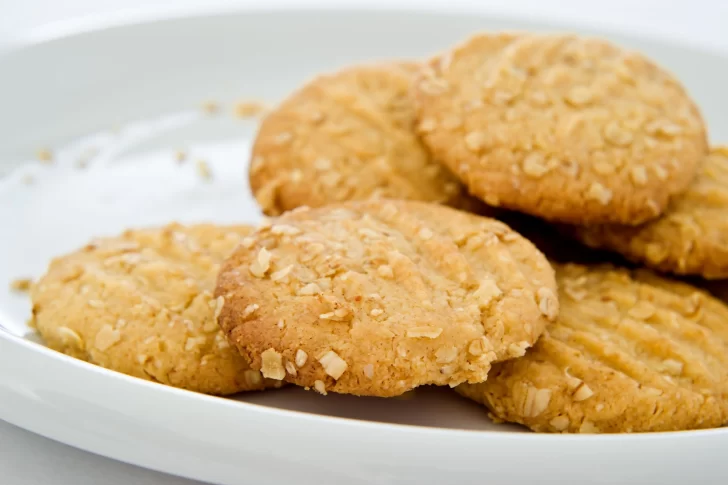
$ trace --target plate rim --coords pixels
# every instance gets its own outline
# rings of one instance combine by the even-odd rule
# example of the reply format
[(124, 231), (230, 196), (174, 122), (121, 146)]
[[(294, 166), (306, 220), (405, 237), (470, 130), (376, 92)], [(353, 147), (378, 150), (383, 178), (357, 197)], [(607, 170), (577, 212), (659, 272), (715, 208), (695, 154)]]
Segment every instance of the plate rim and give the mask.
[(278, 13), (333, 13), (342, 14), (371, 13), (402, 14), (411, 13), (437, 15), (463, 15), (470, 14), (484, 17), (492, 14), (501, 20), (534, 23), (547, 22), (553, 26), (549, 31), (565, 31), (587, 27), (596, 35), (617, 34), (658, 43), (672, 48), (693, 49), (728, 58), (728, 45), (709, 44), (689, 38), (677, 40), (666, 33), (649, 30), (637, 32), (612, 24), (605, 24), (595, 20), (562, 19), (557, 13), (544, 11), (530, 12), (525, 16), (507, 8), (507, 3), (488, 4), (470, 0), (449, 0), (445, 2), (423, 2), (415, 5), (405, 4), (391, 0), (347, 0), (345, 4), (324, 0), (248, 0), (244, 3), (219, 3), (178, 8), (166, 4), (142, 9), (120, 10), (74, 18), (42, 25), (19, 37), (9, 39), (8, 46), (0, 46), (0, 56), (28, 48), (97, 32), (133, 26), (146, 26), (168, 21), (247, 14), (257, 14), (274, 15)]
[[(102, 377), (115, 387), (133, 386), (147, 392), (184, 399), (203, 405), (220, 406), (249, 414), (251, 420), (259, 416), (264, 418), (306, 422), (310, 426), (331, 426), (356, 433), (360, 430), (371, 434), (386, 431), (402, 440), (418, 438), (432, 442), (438, 438), (448, 438), (462, 442), (475, 440), (484, 445), (493, 445), (502, 443), (544, 446), (558, 444), (574, 447), (583, 443), (613, 450), (666, 440), (679, 444), (701, 443), (712, 440), (728, 440), (728, 428), (649, 433), (584, 435), (578, 434), (545, 434), (525, 432), (513, 433), (495, 430), (491, 431), (430, 427), (363, 420), (269, 407), (264, 405), (204, 395), (143, 380), (103, 368), (65, 355), (34, 342), (0, 329), (0, 350), (5, 345), (15, 346), (17, 350), (48, 359), (66, 368), (70, 366), (82, 373)], [(603, 26), (588, 26), (597, 36), (601, 33), (618, 33), (637, 39), (644, 39), (671, 47), (701, 51), (727, 59), (728, 49), (711, 49), (707, 47), (667, 40), (657, 36), (622, 32)], [(10, 53), (21, 53), (24, 48), (45, 44), (68, 38), (89, 35), (102, 31), (140, 25), (151, 25), (171, 20), (168, 16), (136, 22), (128, 22), (81, 31), (11, 48)], [(365, 9), (335, 8), (329, 6), (320, 10), (330, 13), (355, 15), (357, 11), (386, 14), (407, 13), (435, 13), (442, 11), (455, 15), (464, 13), (445, 8), (432, 10), (413, 7), (405, 8), (381, 9), (375, 6)], [(206, 11), (202, 14), (193, 12), (175, 19), (191, 20), (225, 15), (231, 12)], [(273, 15), (281, 10), (253, 9), (236, 6), (232, 11), (237, 14), (264, 12)], [(501, 19), (518, 22), (519, 16), (497, 13), (497, 9), (485, 10), (470, 10), (480, 16), (494, 10)], [(550, 26), (567, 29), (570, 22), (553, 22)], [(0, 389), (4, 386), (12, 391), (12, 385), (2, 383), (6, 379), (0, 374)], [(534, 18), (523, 18), (527, 22), (536, 23), (549, 20)], [(175, 473), (167, 469), (141, 464), (146, 467), (170, 473)], [(33, 429), (34, 432), (65, 443), (65, 441)], [(74, 444), (73, 446), (95, 453), (92, 449)], [(121, 458), (107, 453), (96, 453), (116, 459)], [(24, 428), (29, 428), (8, 419), (12, 423)], [(294, 10), (311, 12), (311, 8)], [(140, 463), (134, 461), (122, 460), (136, 464)]]
[(568, 433), (534, 433), (524, 429), (524, 432), (512, 432), (493, 430), (480, 430), (433, 427), (365, 420), (272, 407), (261, 404), (235, 400), (220, 396), (208, 395), (149, 381), (115, 371), (84, 361), (72, 357), (46, 347), (39, 343), (20, 337), (0, 328), (0, 338), (31, 352), (40, 353), (65, 365), (77, 367), (83, 371), (103, 375), (105, 379), (114, 379), (131, 385), (144, 387), (156, 392), (176, 395), (187, 400), (198, 400), (212, 404), (235, 408), (240, 407), (248, 411), (279, 418), (296, 418), (309, 419), (323, 425), (330, 423), (359, 428), (373, 428), (373, 432), (380, 428), (386, 428), (435, 436), (445, 434), (486, 435), (514, 440), (541, 441), (591, 441), (595, 440), (604, 441), (651, 441), (658, 437), (665, 437), (682, 439), (707, 437), (717, 435), (728, 437), (728, 427), (660, 432), (588, 434)]

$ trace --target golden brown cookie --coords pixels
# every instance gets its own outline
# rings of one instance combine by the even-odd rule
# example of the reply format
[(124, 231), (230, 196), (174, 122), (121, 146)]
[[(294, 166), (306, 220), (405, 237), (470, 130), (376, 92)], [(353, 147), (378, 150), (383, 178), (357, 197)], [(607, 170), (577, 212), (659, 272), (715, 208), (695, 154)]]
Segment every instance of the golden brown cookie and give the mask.
[(643, 270), (631, 273), (608, 266), (588, 267), (576, 265), (555, 266), (561, 306), (559, 318), (524, 357), (494, 366), (486, 383), (458, 386), (458, 392), (487, 406), (496, 417), (525, 425), (536, 431), (598, 433), (667, 431), (721, 426), (728, 418), (728, 307), (703, 292), (687, 284), (670, 281)]
[(351, 67), (333, 74), (317, 77), (287, 99), (263, 119), (254, 145), (250, 170), (250, 185), (265, 214), (276, 215), (300, 206), (316, 207), (340, 201), (385, 198), (420, 200), (463, 207), (473, 203), (458, 180), (445, 168), (431, 158), (414, 131), (414, 112), (408, 92), (418, 65), (404, 62)]
[(672, 199), (665, 213), (659, 218), (639, 226), (601, 225), (576, 227), (574, 231), (577, 237), (589, 246), (613, 250), (632, 260), (661, 271), (684, 275), (692, 274), (711, 279), (728, 278), (728, 148), (720, 147), (712, 150), (699, 166), (698, 173), (686, 192)]
[(288, 212), (247, 239), (222, 268), (215, 295), (225, 299), (218, 323), (255, 369), (262, 369), (263, 375), (319, 390), (362, 395), (395, 396), (424, 384), (449, 385), (484, 381), (492, 362), (522, 356), (558, 312), (553, 272), (545, 257), (527, 241), (500, 222), (430, 203), (384, 200), (349, 203)]
[(49, 347), (80, 359), (133, 376), (199, 392), (222, 395), (248, 390), (262, 389), (280, 383), (262, 379), (260, 373), (251, 369), (223, 335), (214, 319), (219, 305), (212, 293), (220, 264), (253, 229), (243, 226), (222, 227), (209, 225), (184, 226), (173, 224), (161, 229), (130, 230), (117, 237), (96, 240), (78, 251), (55, 259), (46, 274), (32, 287), (33, 323)]
[(429, 62), (413, 86), (418, 121), (417, 128), (434, 157), (449, 167), (467, 186), (470, 192), (491, 205), (506, 207), (554, 221), (574, 223), (616, 223), (634, 225), (658, 216), (665, 208), (670, 197), (686, 189), (707, 149), (705, 128), (698, 109), (682, 87), (672, 76), (638, 53), (626, 51), (604, 41), (570, 35), (488, 34), (475, 36), (448, 53)]

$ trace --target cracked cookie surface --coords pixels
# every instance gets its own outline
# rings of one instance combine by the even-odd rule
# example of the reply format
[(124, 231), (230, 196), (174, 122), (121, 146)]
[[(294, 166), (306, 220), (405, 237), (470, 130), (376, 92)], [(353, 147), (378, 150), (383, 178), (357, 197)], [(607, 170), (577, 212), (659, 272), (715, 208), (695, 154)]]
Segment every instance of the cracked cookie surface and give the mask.
[(49, 347), (77, 358), (136, 377), (199, 392), (222, 395), (280, 385), (277, 381), (265, 381), (258, 371), (253, 371), (235, 349), (231, 347), (215, 321), (218, 301), (212, 296), (219, 265), (253, 229), (245, 226), (181, 225), (173, 224), (160, 229), (128, 230), (120, 236), (95, 240), (76, 252), (54, 259), (45, 275), (32, 287), (33, 323)]
[(246, 240), (222, 268), (215, 295), (225, 300), (218, 322), (231, 341), (264, 376), (314, 388), (318, 391), (394, 397), (422, 384), (448, 385), (485, 380), (492, 362), (522, 356), (559, 312), (552, 269), (544, 257), (532, 244), (500, 222), (430, 203), (383, 200), (340, 204), (316, 209), (295, 210), (273, 220)]
[(432, 159), (414, 131), (414, 111), (409, 94), (409, 88), (418, 67), (415, 63), (395, 62), (351, 67), (332, 74), (319, 76), (294, 93), (263, 120), (254, 144), (250, 169), (250, 185), (265, 214), (277, 215), (300, 206), (318, 207), (329, 203), (376, 198), (389, 198), (438, 202), (463, 208), (478, 207), (476, 199), (469, 197), (463, 185), (444, 167)]
[(500, 206), (559, 222), (638, 224), (662, 214), (670, 197), (685, 190), (707, 150), (706, 132), (699, 110), (676, 79), (644, 57), (601, 40), (568, 35), (480, 34), (427, 64), (413, 85), (419, 132), (434, 157), (446, 164), (468, 187), (470, 192), (492, 206)]
[(525, 357), (495, 365), (486, 383), (458, 386), (458, 392), (487, 406), (497, 418), (526, 425), (537, 432), (601, 433), (664, 431), (717, 427), (727, 422), (728, 413), (728, 307), (706, 293), (686, 284), (665, 279), (645, 270), (616, 270), (610, 266), (589, 267), (570, 264), (555, 265), (561, 308), (558, 318)]

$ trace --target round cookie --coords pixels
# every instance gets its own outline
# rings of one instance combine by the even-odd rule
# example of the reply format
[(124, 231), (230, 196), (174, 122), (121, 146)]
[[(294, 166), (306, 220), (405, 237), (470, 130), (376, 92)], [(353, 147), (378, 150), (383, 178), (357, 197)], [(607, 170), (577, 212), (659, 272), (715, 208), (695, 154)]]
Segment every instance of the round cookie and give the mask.
[(216, 323), (217, 301), (212, 294), (220, 264), (253, 229), (243, 226), (222, 227), (209, 225), (184, 226), (173, 224), (161, 229), (130, 230), (117, 237), (96, 240), (78, 251), (55, 259), (44, 276), (32, 287), (33, 323), (49, 347), (77, 358), (132, 376), (203, 393), (222, 395), (280, 385), (278, 381), (264, 380), (258, 371), (251, 370), (243, 358), (229, 344)]
[(460, 207), (470, 207), (474, 203), (458, 180), (445, 168), (431, 158), (414, 131), (414, 110), (408, 94), (411, 83), (418, 68), (417, 64), (401, 62), (351, 67), (330, 75), (319, 76), (289, 97), (263, 120), (253, 147), (250, 171), (250, 183), (254, 194), (266, 215), (277, 215), (300, 206), (317, 207), (336, 202), (374, 198), (390, 198), (439, 202)]
[(447, 165), (467, 186), (470, 193), (493, 205), (528, 213), (552, 221), (572, 223), (616, 223), (634, 225), (656, 217), (664, 210), (670, 197), (685, 190), (707, 150), (706, 133), (700, 113), (681, 85), (670, 75), (639, 54), (626, 51), (604, 41), (570, 35), (488, 34), (475, 36), (448, 53), (428, 63), (413, 86), (419, 133), (435, 158)]
[(698, 173), (686, 192), (672, 199), (665, 213), (659, 218), (639, 226), (602, 225), (575, 227), (574, 234), (582, 241), (591, 247), (613, 250), (632, 260), (661, 271), (684, 275), (698, 275), (710, 279), (728, 278), (728, 148), (720, 147), (712, 150), (699, 166)]
[(701, 291), (686, 284), (670, 281), (641, 269), (632, 273), (609, 266), (588, 267), (576, 265), (555, 266), (561, 307), (558, 318), (525, 357), (494, 366), (486, 383), (458, 386), (458, 392), (487, 406), (497, 418), (526, 425), (536, 431), (547, 432), (600, 433), (665, 431), (717, 427), (728, 421), (728, 307)]
[(256, 232), (228, 259), (220, 273), (216, 295), (225, 299), (218, 323), (255, 369), (261, 369), (264, 376), (327, 392), (394, 397), (423, 384), (448, 385), (485, 380), (492, 362), (522, 356), (558, 312), (553, 271), (546, 259), (534, 246), (500, 222), (431, 203), (383, 200), (354, 202), (289, 212)]

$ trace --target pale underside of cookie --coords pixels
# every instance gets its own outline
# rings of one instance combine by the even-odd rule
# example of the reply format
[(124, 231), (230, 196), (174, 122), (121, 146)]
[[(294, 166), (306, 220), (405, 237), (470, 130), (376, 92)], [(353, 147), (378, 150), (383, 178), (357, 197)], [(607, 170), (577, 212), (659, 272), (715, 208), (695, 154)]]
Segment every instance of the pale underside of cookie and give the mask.
[(500, 222), (430, 203), (385, 200), (349, 203), (290, 212), (255, 232), (223, 266), (215, 295), (225, 299), (218, 323), (255, 369), (262, 369), (263, 375), (319, 390), (361, 395), (394, 396), (424, 384), (448, 385), (485, 381), (491, 362), (521, 356), (559, 311), (552, 270), (544, 256), (527, 241)]
[(728, 148), (721, 147), (712, 150), (698, 168), (698, 174), (685, 193), (673, 198), (664, 214), (659, 218), (636, 227), (611, 225), (583, 226), (574, 229), (576, 236), (591, 247), (613, 250), (632, 260), (661, 271), (684, 275), (697, 275), (711, 279), (728, 278)]
[(669, 197), (685, 190), (707, 150), (705, 129), (699, 111), (676, 79), (642, 56), (600, 40), (561, 35), (487, 34), (473, 37), (460, 46), (428, 63), (413, 86), (419, 131), (434, 157), (443, 162), (468, 186), (470, 192), (491, 205), (506, 207), (558, 222), (638, 224), (658, 216), (667, 206)]
[(536, 431), (596, 433), (665, 431), (715, 427), (725, 424), (728, 414), (728, 308), (705, 293), (687, 284), (670, 281), (644, 270), (631, 273), (608, 266), (592, 267), (566, 265), (555, 266), (561, 306), (559, 318), (523, 358), (495, 365), (485, 383), (457, 387), (458, 392), (487, 406), (497, 418), (526, 425)]
[(189, 227), (173, 224), (160, 229), (130, 230), (118, 237), (98, 239), (78, 251), (55, 259), (46, 273), (32, 289), (33, 323), (49, 347), (80, 359), (133, 376), (199, 392), (221, 395), (279, 385), (280, 383), (263, 379), (259, 372), (252, 370), (222, 334), (215, 320), (218, 302), (212, 295), (219, 265), (253, 229), (245, 226), (226, 226), (198, 225)]
[(478, 205), (466, 193), (465, 189), (449, 171), (431, 158), (414, 131), (414, 111), (409, 95), (409, 89), (418, 65), (402, 62), (351, 67), (330, 75), (319, 76), (292, 95), (266, 117), (262, 123), (255, 141), (250, 169), (250, 181), (253, 192), (266, 214), (277, 215), (300, 206), (316, 207), (336, 202), (377, 198), (407, 199), (441, 203), (466, 208)]

